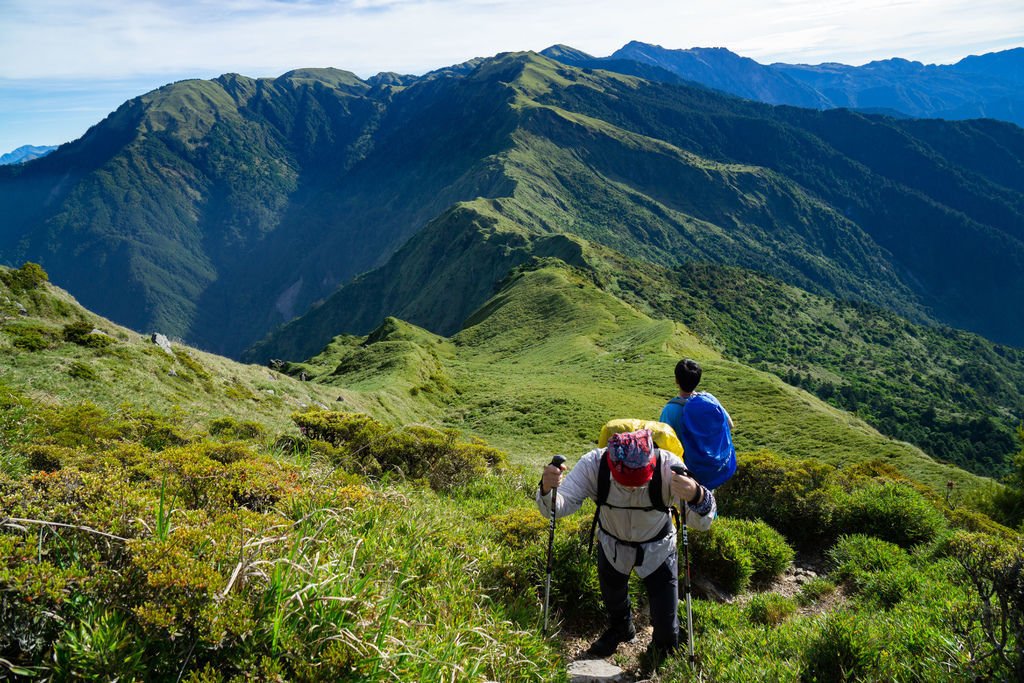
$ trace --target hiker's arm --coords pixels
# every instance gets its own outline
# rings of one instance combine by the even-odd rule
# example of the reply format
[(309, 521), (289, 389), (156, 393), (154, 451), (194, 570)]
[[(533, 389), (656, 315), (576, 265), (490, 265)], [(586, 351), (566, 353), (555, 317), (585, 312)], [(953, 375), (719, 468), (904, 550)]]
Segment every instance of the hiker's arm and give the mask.
[[(598, 461), (595, 455), (596, 451), (592, 451), (582, 457), (578, 463), (563, 478), (557, 489), (557, 503), (556, 516), (561, 517), (571, 514), (577, 510), (588, 497), (596, 497), (596, 485)], [(550, 517), (552, 490), (547, 490), (542, 494), (541, 490), (543, 486), (543, 480), (537, 491), (536, 500), (539, 511), (546, 517)]]
[(686, 522), (688, 527), (700, 531), (705, 531), (709, 529), (712, 523), (717, 516), (717, 502), (715, 498), (714, 492), (698, 484), (702, 490), (703, 496), (694, 502), (686, 504)]
[[(669, 469), (668, 475), (670, 484), (670, 492), (673, 499), (685, 502), (686, 523), (691, 528), (702, 531), (707, 530), (717, 515), (717, 503), (713, 492), (702, 485), (693, 478), (676, 474)], [(673, 456), (666, 461), (670, 469), (672, 465), (682, 464), (674, 455)]]

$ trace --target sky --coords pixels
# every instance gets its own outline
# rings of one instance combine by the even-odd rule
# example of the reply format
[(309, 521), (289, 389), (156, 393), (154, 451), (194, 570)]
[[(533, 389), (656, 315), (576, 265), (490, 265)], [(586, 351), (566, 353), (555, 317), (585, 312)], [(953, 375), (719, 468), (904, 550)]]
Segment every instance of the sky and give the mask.
[(503, 51), (540, 50), (559, 42), (604, 57), (633, 39), (670, 48), (723, 47), (761, 62), (864, 64), (872, 60), (896, 57), (941, 64), (954, 63), (965, 56), (1024, 46), (1024, 0), (252, 0), (0, 0), (0, 154), (25, 144), (53, 145), (76, 139), (123, 102), (169, 82), (235, 72), (254, 77), (276, 76), (295, 68), (334, 66), (367, 77), (385, 70), (415, 74)]

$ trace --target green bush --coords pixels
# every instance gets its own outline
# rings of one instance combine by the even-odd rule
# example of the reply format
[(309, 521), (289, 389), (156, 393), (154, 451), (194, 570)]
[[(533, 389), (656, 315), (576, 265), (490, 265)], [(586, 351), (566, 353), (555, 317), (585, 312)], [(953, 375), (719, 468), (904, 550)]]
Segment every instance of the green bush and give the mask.
[(4, 272), (4, 282), (15, 292), (26, 292), (36, 289), (49, 280), (47, 272), (38, 264), (31, 262), (26, 262), (19, 269)]
[(854, 578), (862, 573), (879, 572), (906, 566), (909, 562), (909, 557), (905, 551), (896, 544), (863, 534), (856, 534), (840, 537), (835, 546), (826, 553), (833, 568), (833, 575), (842, 580)]
[(829, 579), (822, 577), (815, 577), (801, 586), (797, 599), (800, 605), (805, 606), (809, 606), (815, 604), (836, 593), (836, 585)]
[(150, 410), (122, 404), (116, 416), (117, 426), (122, 438), (137, 442), (149, 449), (157, 451), (173, 446), (188, 444), (191, 438), (180, 426), (184, 417), (180, 409), (176, 408), (168, 415), (162, 415)]
[(782, 574), (791, 565), (796, 553), (786, 542), (782, 535), (762, 520), (741, 520), (727, 520), (726, 523), (736, 529), (742, 537), (742, 544), (751, 557), (753, 570), (752, 581), (759, 583), (770, 582)]
[(529, 508), (518, 508), (499, 514), (493, 515), (488, 519), (489, 525), (495, 532), (501, 544), (514, 550), (520, 550), (530, 546), (541, 544), (549, 527), (549, 520), (543, 518), (534, 506)]
[(943, 516), (936, 507), (910, 486), (895, 482), (872, 482), (851, 492), (841, 509), (839, 529), (848, 534), (869, 534), (905, 547), (932, 541), (948, 526)]
[(695, 568), (717, 585), (732, 593), (740, 593), (754, 581), (762, 583), (769, 582), (783, 572), (793, 560), (794, 552), (779, 533), (762, 521), (754, 521), (739, 519), (719, 518), (707, 533), (690, 533), (691, 542), (693, 546)]
[(690, 534), (694, 573), (705, 577), (721, 588), (733, 594), (741, 593), (749, 586), (754, 570), (753, 558), (745, 542), (746, 538), (738, 525), (729, 523), (736, 520), (718, 519), (708, 532)]
[(804, 652), (805, 671), (800, 680), (816, 683), (831, 683), (866, 680), (881, 680), (878, 669), (878, 659), (881, 648), (860, 616), (847, 612), (835, 612), (826, 617), (818, 633), (813, 636)]
[(40, 430), (46, 433), (45, 440), (50, 443), (69, 447), (98, 445), (103, 442), (115, 440), (122, 434), (121, 425), (117, 419), (94, 404), (87, 402), (62, 406), (49, 406), (40, 411)]
[(860, 575), (856, 582), (856, 591), (869, 602), (885, 609), (893, 607), (918, 590), (921, 585), (922, 581), (918, 570), (909, 566), (902, 566), (877, 572)]
[(202, 444), (200, 447), (205, 454), (212, 459), (220, 463), (225, 465), (244, 460), (249, 460), (253, 458), (254, 454), (250, 449), (248, 445), (242, 442), (231, 442), (222, 444)]
[(979, 659), (991, 658), (994, 663), (996, 678), (1004, 677), (1008, 680), (1024, 680), (1024, 574), (1024, 551), (1019, 538), (1015, 541), (980, 533), (957, 532), (948, 542), (947, 552), (960, 564), (974, 593), (974, 604), (967, 615), (969, 627), (981, 630), (984, 635), (980, 648)]
[(24, 452), (30, 468), (36, 471), (55, 471), (61, 469), (65, 461), (73, 462), (80, 453), (74, 449), (58, 446), (39, 444), (27, 447)]
[[(294, 414), (293, 418), (303, 436), (310, 439), (311, 446), (323, 451), (334, 463), (351, 471), (369, 475), (394, 472), (411, 479), (425, 479), (434, 490), (445, 491), (463, 486), (504, 465), (507, 456), (479, 440), (460, 441), (455, 430), (440, 431), (426, 426), (414, 426), (403, 429), (391, 428), (365, 415), (339, 412), (319, 411)], [(329, 448), (316, 447), (317, 443), (328, 444)]]
[(129, 619), (116, 612), (104, 612), (97, 614), (90, 614), (74, 627), (66, 629), (54, 649), (53, 679), (57, 681), (96, 680), (122, 680), (129, 681), (143, 678), (146, 671), (144, 664), (145, 644)]
[(752, 597), (745, 609), (747, 617), (752, 623), (768, 626), (775, 626), (785, 621), (796, 612), (796, 603), (791, 599), (775, 593), (762, 593)]
[(4, 330), (10, 337), (13, 346), (24, 351), (35, 352), (56, 346), (59, 340), (59, 333), (50, 326), (32, 321), (17, 321), (12, 323), (8, 323)]
[(80, 361), (72, 361), (68, 367), (67, 374), (76, 379), (81, 379), (87, 381), (93, 381), (97, 379), (98, 375), (94, 369), (87, 364)]
[(240, 421), (230, 417), (223, 417), (212, 420), (208, 430), (211, 435), (228, 437), (240, 439), (259, 439), (265, 437), (265, 429), (258, 423), (251, 421)]
[(77, 321), (63, 326), (62, 335), (64, 341), (78, 345), (93, 348), (103, 348), (109, 345), (113, 342), (112, 338), (104, 334), (98, 333), (93, 333), (94, 326), (90, 323), (85, 321)]
[(783, 534), (788, 541), (800, 547), (826, 545), (834, 539), (838, 488), (834, 481), (835, 468), (815, 460), (786, 458), (767, 452), (740, 455), (736, 475), (721, 488), (720, 511), (723, 516), (763, 520)]

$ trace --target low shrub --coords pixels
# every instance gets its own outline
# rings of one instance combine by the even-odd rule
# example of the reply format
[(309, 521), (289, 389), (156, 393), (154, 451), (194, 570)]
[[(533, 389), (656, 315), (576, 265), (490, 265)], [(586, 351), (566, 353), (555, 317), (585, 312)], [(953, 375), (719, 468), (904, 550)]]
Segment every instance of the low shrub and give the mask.
[(745, 542), (746, 538), (738, 525), (729, 523), (735, 520), (718, 519), (708, 532), (700, 533), (693, 533), (689, 535), (692, 552), (693, 570), (695, 574), (704, 576), (722, 589), (734, 594), (742, 593), (749, 586), (754, 570), (753, 559)]
[(243, 442), (231, 442), (222, 444), (202, 444), (200, 447), (205, 454), (212, 459), (222, 464), (226, 465), (244, 460), (249, 460), (253, 458), (254, 454), (250, 449), (248, 445)]
[(791, 564), (796, 554), (781, 534), (761, 520), (728, 520), (726, 523), (735, 528), (741, 536), (743, 546), (751, 557), (753, 573), (751, 578), (754, 583), (769, 582), (782, 574)]
[(946, 520), (936, 507), (910, 486), (896, 482), (871, 482), (852, 491), (842, 505), (839, 515), (839, 528), (846, 534), (869, 534), (905, 547), (934, 540), (940, 532), (947, 528)]
[(184, 415), (179, 408), (173, 409), (169, 415), (163, 415), (146, 409), (122, 405), (116, 416), (121, 438), (136, 442), (153, 451), (159, 451), (172, 446), (180, 446), (189, 443), (193, 438), (180, 426), (184, 421)]
[(736, 475), (720, 489), (720, 511), (723, 516), (763, 520), (799, 547), (828, 545), (834, 538), (838, 486), (834, 483), (835, 468), (816, 460), (787, 458), (765, 451), (740, 455)]
[(45, 441), (53, 444), (71, 447), (82, 446), (94, 446), (106, 441), (112, 441), (122, 435), (121, 425), (118, 420), (94, 404), (88, 402), (63, 406), (48, 406), (38, 413), (40, 420), (40, 429), (45, 435)]
[(846, 580), (854, 578), (863, 573), (879, 572), (904, 567), (909, 563), (909, 557), (905, 551), (896, 544), (863, 534), (854, 534), (840, 537), (835, 546), (828, 551), (827, 556), (833, 568), (833, 575), (840, 580)]
[(1008, 680), (1024, 680), (1024, 573), (1024, 551), (1019, 540), (1011, 541), (995, 536), (979, 533), (958, 532), (948, 541), (947, 551), (961, 566), (974, 592), (974, 604), (967, 614), (966, 630), (980, 629), (984, 636), (978, 647), (977, 660), (990, 661), (997, 678), (1004, 677)]
[(831, 580), (823, 577), (815, 577), (801, 586), (797, 599), (798, 603), (802, 606), (809, 606), (820, 602), (830, 596), (835, 594), (837, 587)]
[(111, 344), (113, 340), (110, 336), (100, 333), (93, 333), (94, 327), (91, 323), (84, 321), (77, 321), (64, 325), (62, 332), (63, 341), (90, 348), (103, 348)]
[(31, 321), (17, 321), (7, 324), (4, 330), (9, 336), (13, 346), (24, 351), (35, 352), (54, 347), (60, 342), (60, 332), (48, 325)]
[(770, 581), (782, 573), (793, 560), (794, 552), (786, 543), (782, 535), (760, 520), (754, 521), (739, 519), (719, 518), (707, 533), (690, 533), (695, 568), (717, 585), (732, 593), (745, 591), (752, 581), (763, 583)]
[(403, 429), (391, 428), (365, 415), (330, 411), (296, 413), (293, 418), (303, 436), (310, 440), (311, 448), (321, 451), (336, 464), (351, 471), (372, 476), (381, 473), (395, 472), (411, 479), (425, 479), (434, 490), (447, 491), (463, 486), (505, 465), (505, 454), (479, 440), (460, 441), (455, 430), (441, 431), (423, 426), (414, 426)]
[(858, 615), (847, 612), (834, 612), (825, 617), (820, 629), (811, 639), (804, 652), (804, 673), (800, 680), (816, 683), (834, 683), (843, 681), (882, 680), (878, 667), (881, 648), (869, 629)]
[(81, 453), (77, 450), (59, 446), (39, 444), (26, 447), (23, 453), (31, 470), (39, 471), (55, 471), (61, 469), (65, 461), (74, 462)]
[(253, 421), (240, 421), (230, 417), (223, 417), (212, 420), (208, 430), (210, 435), (240, 439), (262, 439), (265, 435), (265, 430), (262, 425)]
[(26, 262), (20, 268), (12, 270), (6, 270), (0, 273), (5, 284), (15, 293), (26, 292), (37, 289), (49, 280), (47, 272), (38, 264), (31, 262)]
[(748, 619), (753, 623), (768, 626), (775, 626), (785, 621), (796, 612), (796, 603), (791, 599), (775, 593), (764, 593), (753, 596), (746, 606), (745, 611)]
[(516, 551), (541, 542), (549, 528), (550, 521), (543, 518), (535, 507), (528, 508), (517, 508), (504, 513), (493, 515), (488, 520), (489, 526), (494, 530), (501, 544)]
[(53, 662), (53, 679), (60, 681), (85, 680), (137, 680), (143, 678), (146, 671), (144, 664), (145, 644), (131, 619), (117, 612), (105, 611), (89, 614), (74, 626), (66, 628), (54, 647)]
[(890, 609), (918, 590), (921, 585), (922, 580), (917, 570), (909, 566), (901, 566), (876, 572), (863, 574), (858, 577), (855, 583), (856, 592), (865, 600), (884, 609)]
[(92, 367), (85, 363), (80, 361), (72, 361), (68, 367), (67, 372), (70, 377), (87, 381), (93, 381), (98, 378), (98, 374)]

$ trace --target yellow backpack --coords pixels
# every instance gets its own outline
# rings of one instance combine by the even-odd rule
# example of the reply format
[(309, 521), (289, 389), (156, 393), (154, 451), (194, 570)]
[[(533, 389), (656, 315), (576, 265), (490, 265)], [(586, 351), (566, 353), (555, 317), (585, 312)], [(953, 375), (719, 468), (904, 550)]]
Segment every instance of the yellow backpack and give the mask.
[(626, 433), (644, 429), (651, 431), (654, 442), (657, 447), (671, 452), (682, 458), (684, 453), (682, 444), (672, 428), (667, 424), (658, 421), (625, 418), (608, 421), (602, 428), (598, 442), (598, 447), (602, 448), (606, 447), (610, 436), (617, 433)]

